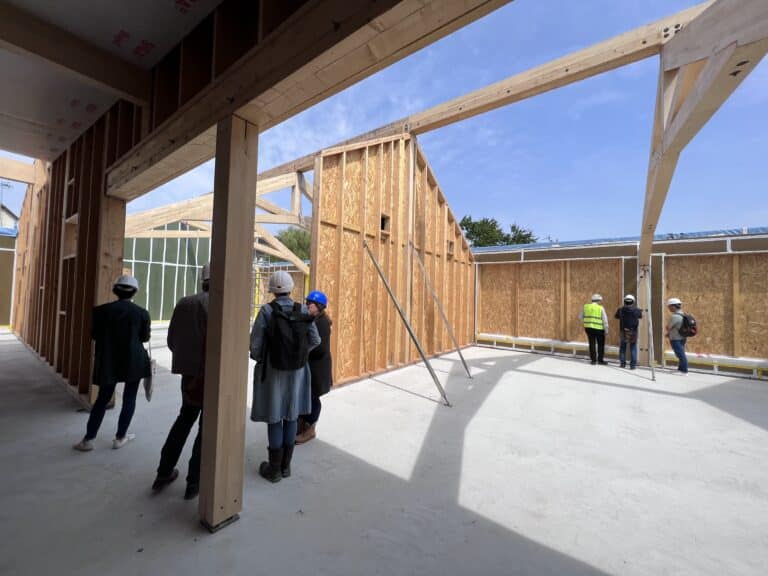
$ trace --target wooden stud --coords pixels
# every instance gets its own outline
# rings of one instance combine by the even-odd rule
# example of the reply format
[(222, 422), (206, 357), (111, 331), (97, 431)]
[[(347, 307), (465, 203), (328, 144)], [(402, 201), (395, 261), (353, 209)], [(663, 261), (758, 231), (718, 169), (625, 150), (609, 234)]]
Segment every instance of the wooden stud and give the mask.
[(244, 461), (246, 387), (248, 364), (248, 343), (253, 245), (241, 241), (243, 235), (251, 235), (254, 227), (254, 190), (256, 183), (258, 128), (234, 115), (219, 123), (217, 133), (217, 154), (213, 216), (213, 235), (211, 245), (211, 280), (206, 361), (205, 418), (203, 422), (201, 476), (199, 509), (202, 523), (211, 529), (215, 529), (235, 518), (242, 509)]

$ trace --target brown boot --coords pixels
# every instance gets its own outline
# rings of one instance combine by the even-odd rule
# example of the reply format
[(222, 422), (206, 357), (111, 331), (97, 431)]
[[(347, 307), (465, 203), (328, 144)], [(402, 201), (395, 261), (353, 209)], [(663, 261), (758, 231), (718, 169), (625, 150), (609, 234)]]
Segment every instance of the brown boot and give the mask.
[(316, 437), (315, 426), (316, 428), (316, 423), (314, 424), (308, 425), (302, 433), (297, 435), (295, 442), (297, 445), (305, 443), (315, 438)]

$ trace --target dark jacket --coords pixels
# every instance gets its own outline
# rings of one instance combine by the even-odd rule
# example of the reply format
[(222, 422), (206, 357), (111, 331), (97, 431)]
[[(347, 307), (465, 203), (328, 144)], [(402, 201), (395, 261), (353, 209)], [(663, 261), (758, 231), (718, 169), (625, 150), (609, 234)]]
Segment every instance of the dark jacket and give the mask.
[(620, 320), (620, 331), (628, 330), (632, 332), (637, 332), (640, 318), (642, 318), (642, 311), (636, 305), (624, 305), (616, 311), (615, 318)]
[(181, 298), (174, 309), (168, 330), (167, 339), (168, 348), (172, 353), (172, 373), (193, 376), (201, 375), (204, 370), (209, 295), (207, 291)]
[(318, 397), (328, 393), (333, 384), (332, 377), (332, 360), (330, 348), (331, 330), (331, 322), (327, 314), (324, 313), (316, 317), (315, 322), (321, 341), (321, 343), (309, 353), (309, 358), (308, 362), (310, 366), (312, 395)]
[(150, 375), (150, 358), (142, 344), (150, 339), (150, 318), (147, 311), (129, 300), (119, 300), (94, 308), (91, 334), (95, 344), (95, 359), (93, 377), (93, 384), (136, 381)]

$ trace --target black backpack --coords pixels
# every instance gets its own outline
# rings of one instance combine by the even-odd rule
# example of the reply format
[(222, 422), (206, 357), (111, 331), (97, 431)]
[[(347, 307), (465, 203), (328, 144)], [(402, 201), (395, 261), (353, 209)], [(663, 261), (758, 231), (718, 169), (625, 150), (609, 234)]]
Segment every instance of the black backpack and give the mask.
[(267, 340), (267, 349), (272, 368), (279, 370), (296, 370), (301, 368), (307, 363), (309, 350), (308, 332), (314, 320), (313, 316), (302, 312), (302, 304), (295, 302), (291, 311), (285, 312), (277, 302), (273, 300), (270, 304), (272, 310), (272, 314), (266, 330)]
[(696, 336), (698, 331), (697, 322), (693, 316), (689, 314), (685, 313), (679, 313), (682, 317), (682, 322), (681, 326), (678, 330), (681, 336), (686, 337), (692, 337)]

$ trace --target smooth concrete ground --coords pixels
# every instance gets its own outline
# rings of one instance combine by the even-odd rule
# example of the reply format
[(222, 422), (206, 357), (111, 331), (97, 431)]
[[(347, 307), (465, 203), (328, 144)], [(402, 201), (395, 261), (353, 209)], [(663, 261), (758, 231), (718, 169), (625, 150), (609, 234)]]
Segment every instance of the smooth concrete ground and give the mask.
[[(296, 450), (293, 478), (272, 486), (258, 477), (256, 469), (265, 452), (265, 425), (248, 423), (245, 508), (240, 521), (211, 536), (198, 525), (196, 503), (183, 501), (183, 479), (156, 497), (149, 492), (160, 448), (179, 406), (178, 378), (167, 373), (168, 351), (158, 350), (163, 334), (155, 335), (155, 350), (163, 369), (152, 404), (140, 398), (132, 429), (139, 437), (120, 451), (109, 449), (118, 413), (108, 412), (94, 452), (83, 454), (70, 449), (83, 433), (86, 418), (48, 368), (8, 333), (0, 334), (0, 565), (1, 575), (237, 575), (282, 574), (343, 575), (405, 574), (762, 575), (768, 573), (768, 387), (766, 383), (709, 375), (677, 376), (662, 372), (653, 383), (648, 372), (587, 365), (582, 361), (480, 348), (466, 350), (475, 379), (467, 380), (454, 354), (434, 361), (454, 408), (442, 407), (425, 367), (414, 366), (339, 389), (326, 396), (318, 439)], [(184, 477), (189, 446), (179, 466)]]

